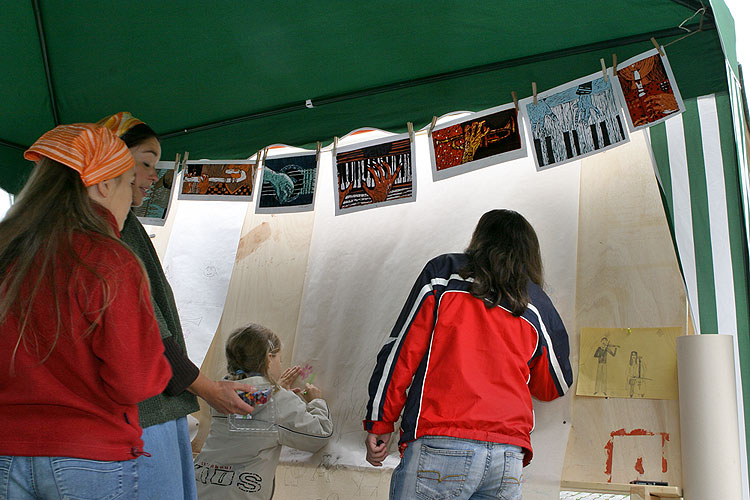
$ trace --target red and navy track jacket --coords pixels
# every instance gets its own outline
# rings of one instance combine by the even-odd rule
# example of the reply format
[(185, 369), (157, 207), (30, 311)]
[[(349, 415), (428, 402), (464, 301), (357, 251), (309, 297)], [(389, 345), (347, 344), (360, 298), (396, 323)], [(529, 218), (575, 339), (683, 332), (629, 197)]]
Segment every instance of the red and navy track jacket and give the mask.
[(521, 317), (513, 317), (504, 303), (488, 309), (483, 301), (468, 293), (473, 280), (462, 278), (457, 272), (468, 263), (466, 254), (445, 254), (429, 261), (416, 281), (391, 333), (378, 355), (375, 369), (369, 384), (369, 398), (364, 426), (366, 431), (377, 434), (390, 433), (402, 412), (400, 445), (404, 447), (409, 442), (426, 435), (445, 436), (516, 445), (525, 449), (525, 466), (531, 459), (530, 433), (534, 424), (532, 396), (547, 402), (564, 395), (572, 383), (568, 336), (561, 319), (549, 298), (540, 287), (530, 281), (528, 286), (529, 304)]

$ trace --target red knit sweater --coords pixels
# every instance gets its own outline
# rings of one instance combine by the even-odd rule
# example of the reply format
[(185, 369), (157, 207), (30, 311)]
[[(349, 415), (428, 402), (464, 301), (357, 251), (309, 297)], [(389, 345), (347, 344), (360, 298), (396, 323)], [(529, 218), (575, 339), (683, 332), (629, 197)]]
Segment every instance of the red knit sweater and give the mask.
[[(74, 249), (91, 270), (77, 264), (62, 252), (57, 257), (56, 287), (52, 289), (45, 279), (32, 305), (32, 311), (24, 338), (13, 355), (19, 335), (18, 315), (10, 315), (0, 327), (0, 455), (35, 456), (63, 456), (101, 460), (131, 460), (142, 453), (137, 403), (162, 392), (171, 375), (149, 297), (148, 283), (136, 258), (118, 242), (79, 234), (73, 237)], [(52, 293), (58, 294), (61, 328), (55, 345), (48, 359), (41, 361), (54, 337), (58, 320)], [(97, 274), (106, 281), (110, 289), (108, 305)], [(29, 285), (35, 277), (32, 272), (23, 293), (28, 297)], [(45, 339), (38, 350), (33, 338)]]

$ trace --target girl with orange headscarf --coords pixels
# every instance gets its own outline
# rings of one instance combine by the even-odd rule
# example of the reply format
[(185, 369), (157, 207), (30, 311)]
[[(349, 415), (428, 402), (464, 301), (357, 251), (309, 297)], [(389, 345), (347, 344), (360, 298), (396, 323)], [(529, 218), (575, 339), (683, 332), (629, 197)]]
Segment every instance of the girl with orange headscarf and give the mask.
[(137, 457), (144, 453), (136, 404), (162, 391), (171, 376), (150, 302), (148, 282), (140, 261), (118, 238), (132, 200), (133, 159), (124, 143), (108, 130), (91, 124), (62, 125), (45, 134), (24, 155), (37, 163), (33, 173), (0, 225), (0, 420), (3, 424), (3, 437), (0, 441), (0, 495), (9, 498), (137, 498)]

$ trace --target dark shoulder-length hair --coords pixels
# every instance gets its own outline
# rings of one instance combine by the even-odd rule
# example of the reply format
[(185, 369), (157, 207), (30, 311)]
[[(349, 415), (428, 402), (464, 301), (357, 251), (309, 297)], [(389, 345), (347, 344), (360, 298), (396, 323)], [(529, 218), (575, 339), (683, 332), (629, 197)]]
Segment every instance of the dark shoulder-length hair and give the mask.
[(150, 138), (154, 138), (159, 142), (159, 137), (151, 127), (144, 123), (140, 123), (132, 127), (120, 136), (120, 139), (123, 140), (128, 148), (132, 148), (142, 143)]
[(470, 243), (465, 252), (468, 257), (468, 263), (459, 272), (465, 278), (474, 278), (469, 292), (475, 297), (483, 300), (488, 308), (496, 306), (505, 298), (514, 316), (520, 316), (526, 308), (529, 301), (527, 288), (529, 280), (542, 287), (543, 282), (543, 268), (538, 238), (533, 228), (525, 218), (515, 211), (504, 209), (497, 209), (485, 213), (480, 219), (475, 229)]
[[(40, 346), (41, 339), (26, 336), (26, 327), (33, 311), (34, 298), (42, 287), (64, 294), (76, 266), (82, 266), (99, 276), (104, 304), (88, 331), (93, 331), (111, 301), (114, 291), (95, 269), (81, 260), (73, 245), (74, 234), (85, 233), (90, 237), (113, 241), (130, 254), (131, 250), (121, 243), (107, 218), (105, 209), (91, 198), (78, 173), (65, 165), (44, 157), (36, 165), (28, 181), (0, 223), (0, 324), (11, 314), (15, 315), (21, 325), (11, 360), (15, 360), (15, 353), (22, 345), (36, 349), (41, 354), (41, 362), (45, 361), (53, 351), (61, 333), (61, 312), (57, 294), (53, 298), (56, 308), (48, 313), (58, 318), (56, 332), (44, 332), (46, 338), (53, 339)], [(72, 265), (60, 269), (58, 261), (59, 256), (67, 256)]]

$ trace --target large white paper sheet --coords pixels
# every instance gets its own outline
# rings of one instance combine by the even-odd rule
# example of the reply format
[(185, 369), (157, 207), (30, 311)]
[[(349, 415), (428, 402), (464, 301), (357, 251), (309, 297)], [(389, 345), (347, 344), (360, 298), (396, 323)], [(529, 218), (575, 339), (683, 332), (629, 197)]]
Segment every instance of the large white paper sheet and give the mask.
[[(426, 262), (438, 254), (463, 250), (468, 243), (475, 225), (482, 214), (493, 208), (511, 208), (523, 214), (535, 228), (540, 239), (546, 273), (546, 286), (569, 331), (573, 333), (579, 178), (580, 163), (574, 162), (561, 168), (537, 172), (531, 159), (525, 158), (432, 183), (426, 134), (416, 136), (416, 163), (419, 197), (417, 202), (373, 209), (338, 217), (334, 217), (334, 207), (327, 203), (317, 204), (306, 279), (293, 357), (295, 364), (309, 365), (330, 407), (336, 431), (333, 439), (322, 455), (313, 459), (306, 453), (286, 451), (282, 458), (287, 461), (317, 461), (326, 466), (370, 467), (364, 460), (362, 421), (367, 399), (367, 386), (378, 352), (391, 329), (415, 279)], [(527, 498), (553, 498), (559, 493), (559, 480), (569, 427), (569, 398), (550, 403), (536, 403), (537, 428), (532, 437), (535, 454), (531, 467), (526, 469)], [(333, 181), (324, 177), (333, 173), (323, 170), (318, 197), (333, 197)], [(399, 462), (395, 447), (385, 466), (393, 467)], [(321, 164), (332, 161), (330, 153), (323, 153)]]
[(222, 314), (243, 223), (249, 203), (233, 201), (203, 201), (181, 201), (178, 205), (174, 224), (163, 264), (166, 275), (173, 289), (187, 346), (188, 356), (197, 366), (201, 365), (215, 333)]

